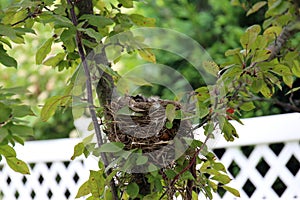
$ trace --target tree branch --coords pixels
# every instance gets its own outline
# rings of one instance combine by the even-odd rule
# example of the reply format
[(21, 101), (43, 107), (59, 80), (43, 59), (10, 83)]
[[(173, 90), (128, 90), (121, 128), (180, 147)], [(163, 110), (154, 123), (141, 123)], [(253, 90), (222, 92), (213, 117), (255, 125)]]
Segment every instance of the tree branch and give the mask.
[[(93, 99), (92, 84), (91, 77), (86, 58), (84, 50), (84, 47), (82, 43), (81, 34), (79, 31), (76, 31), (76, 41), (78, 49), (79, 54), (82, 62), (86, 78), (87, 98), (88, 106), (92, 119), (97, 139), (97, 142), (99, 147), (103, 144), (103, 140), (102, 136), (95, 109)], [(77, 18), (75, 13), (74, 4), (70, 1), (72, 0), (67, 0), (68, 4), (71, 6), (70, 11), (71, 19), (74, 25), (77, 26), (78, 24)], [(113, 196), (113, 199), (117, 200), (118, 198), (116, 187), (113, 178), (110, 183)], [(108, 161), (105, 153), (101, 153), (101, 157), (106, 168), (109, 165)], [(107, 173), (108, 176), (111, 172), (111, 170), (110, 169)], [(91, 5), (91, 1), (82, 1), (83, 2), (89, 4), (86, 2), (90, 2)], [(93, 7), (88, 7), (89, 8), (93, 9), (91, 8)]]
[[(281, 50), (288, 40), (295, 34), (299, 32), (299, 28), (297, 28), (296, 29), (295, 24), (300, 22), (300, 17), (298, 12), (296, 14), (297, 16), (296, 20), (289, 23), (288, 25), (283, 28), (281, 33), (271, 45), (269, 45), (267, 49), (271, 51), (271, 53), (267, 61), (270, 61), (277, 57), (280, 53)], [(295, 5), (297, 8), (296, 4), (295, 2)]]

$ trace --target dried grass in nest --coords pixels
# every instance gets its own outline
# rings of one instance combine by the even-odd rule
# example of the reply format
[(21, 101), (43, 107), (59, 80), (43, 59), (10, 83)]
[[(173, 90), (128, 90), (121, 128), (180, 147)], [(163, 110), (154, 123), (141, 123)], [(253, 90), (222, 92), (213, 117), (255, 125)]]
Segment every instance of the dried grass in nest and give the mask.
[(128, 150), (137, 148), (142, 149), (143, 152), (149, 152), (160, 149), (162, 146), (166, 146), (176, 135), (180, 131), (182, 135), (189, 134), (192, 126), (190, 122), (186, 120), (174, 119), (172, 128), (166, 128), (166, 124), (167, 120), (165, 111), (167, 104), (173, 104), (177, 110), (183, 109), (180, 103), (173, 101), (154, 98), (146, 98), (138, 95), (134, 97), (130, 96), (121, 97), (114, 101), (113, 101), (109, 110), (109, 115), (111, 115), (113, 120), (107, 124), (105, 132), (109, 140), (115, 142), (122, 142), (125, 146), (125, 150)]

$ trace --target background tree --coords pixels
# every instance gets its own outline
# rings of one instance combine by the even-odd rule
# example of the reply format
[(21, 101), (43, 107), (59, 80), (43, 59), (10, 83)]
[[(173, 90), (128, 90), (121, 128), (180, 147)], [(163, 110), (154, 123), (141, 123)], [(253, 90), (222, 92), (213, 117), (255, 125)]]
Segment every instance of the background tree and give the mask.
[[(51, 66), (65, 73), (71, 74), (63, 90), (47, 99), (41, 113), (42, 120), (47, 121), (58, 108), (64, 110), (70, 106), (74, 97), (71, 92), (76, 85), (76, 77), (82, 68), (86, 76), (87, 105), (92, 118), (98, 145), (92, 142), (93, 134), (75, 146), (73, 159), (81, 154), (102, 156), (98, 171), (90, 171), (90, 178), (79, 189), (77, 197), (90, 195), (89, 199), (133, 199), (137, 198), (171, 199), (173, 195), (181, 195), (186, 199), (195, 199), (199, 191), (212, 199), (212, 193), (222, 188), (238, 196), (238, 191), (227, 186), (230, 180), (223, 165), (215, 160), (213, 154), (206, 149), (206, 141), (192, 140), (189, 149), (171, 165), (160, 169), (153, 168), (150, 173), (143, 174), (139, 173), (131, 174), (124, 172), (119, 166), (123, 163), (117, 158), (114, 166), (108, 162), (106, 153), (112, 152), (117, 153), (126, 147), (130, 154), (120, 154), (120, 158), (125, 158), (136, 165), (145, 165), (144, 149), (138, 148), (129, 149), (124, 140), (118, 141), (111, 136), (114, 115), (111, 111), (112, 90), (120, 75), (112, 70), (105, 53), (105, 38), (130, 30), (137, 26), (154, 26), (154, 19), (135, 14), (128, 14), (128, 10), (135, 5), (132, 0), (106, 1), (64, 1), (58, 2), (50, 1), (26, 1), (2, 4), (0, 30), (0, 62), (7, 67), (17, 67), (16, 59), (7, 53), (7, 49), (13, 48), (12, 43), (21, 44), (25, 42), (24, 34), (34, 34), (39, 24), (50, 24), (51, 34), (37, 50), (35, 58), (36, 63)], [(233, 4), (247, 10), (247, 16), (258, 11), (266, 19), (248, 27), (243, 34), (240, 28), (225, 29), (226, 18), (218, 17), (216, 32), (224, 31), (234, 38), (240, 36), (240, 48), (233, 38), (224, 37), (215, 44), (208, 43), (203, 46), (211, 47), (210, 51), (225, 52), (227, 58), (217, 57), (217, 63), (209, 62), (206, 67), (218, 81), (213, 85), (208, 85), (202, 80), (193, 83), (195, 90), (190, 97), (197, 101), (197, 128), (203, 126), (207, 139), (212, 136), (218, 125), (227, 141), (233, 141), (238, 135), (228, 119), (239, 120), (241, 113), (246, 115), (261, 102), (270, 102), (278, 105), (287, 110), (299, 111), (297, 97), (297, 82), (300, 75), (299, 56), (299, 6), (297, 1), (270, 0), (252, 3), (232, 1)], [(30, 173), (26, 164), (16, 158), (16, 154), (11, 146), (16, 142), (23, 143), (22, 137), (34, 134), (32, 130), (24, 124), (23, 118), (34, 114), (30, 108), (21, 104), (15, 95), (27, 92), (18, 88), (1, 89), (0, 107), (2, 111), (0, 117), (1, 128), (0, 147), (0, 158), (4, 157), (11, 168), (22, 173)], [(192, 19), (192, 27), (185, 28), (196, 32), (188, 32), (193, 37), (204, 43), (206, 37), (217, 37), (213, 34), (202, 35), (194, 25), (198, 25), (205, 30), (210, 30), (207, 21), (213, 22), (214, 14), (205, 13), (205, 9), (211, 7), (218, 11), (227, 12), (214, 1), (204, 1), (198, 4), (186, 1), (151, 1), (148, 7), (158, 7), (168, 3), (174, 6), (161, 6), (165, 9), (159, 19), (166, 18), (184, 22), (191, 17), (190, 13), (199, 13), (201, 20)], [(164, 126), (165, 130), (171, 130), (189, 114), (173, 101), (163, 101), (168, 121)], [(88, 60), (88, 54), (95, 58), (98, 73), (102, 74), (96, 85), (96, 91), (93, 91), (92, 82)], [(130, 54), (137, 52), (147, 61), (154, 61), (154, 54), (148, 49), (130, 49), (125, 44), (124, 51)], [(101, 119), (105, 132), (112, 143), (104, 144), (98, 120)], [(175, 57), (172, 62), (184, 71), (185, 63)], [(164, 52), (154, 52), (156, 60), (163, 59)], [(95, 107), (93, 95), (96, 94), (99, 107)], [(100, 53), (91, 50), (100, 45)], [(209, 98), (217, 93), (217, 99)], [(145, 98), (141, 98), (144, 103), (150, 101)], [(75, 67), (82, 62), (81, 68)], [(183, 5), (187, 10), (179, 9)], [(178, 13), (178, 17), (173, 17), (174, 13)], [(237, 18), (228, 18), (234, 22)], [(47, 57), (50, 51), (53, 56)], [(280, 98), (271, 99), (275, 95)], [(181, 114), (176, 117), (176, 111)], [(204, 157), (198, 157), (200, 152)], [(141, 115), (141, 111), (134, 111)], [(105, 183), (111, 187), (104, 187)]]

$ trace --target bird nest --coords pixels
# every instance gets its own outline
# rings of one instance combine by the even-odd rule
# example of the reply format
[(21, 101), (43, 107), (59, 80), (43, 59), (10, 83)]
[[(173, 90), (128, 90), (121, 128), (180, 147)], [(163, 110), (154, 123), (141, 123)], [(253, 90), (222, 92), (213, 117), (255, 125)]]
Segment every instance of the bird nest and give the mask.
[(192, 124), (187, 120), (180, 119), (175, 118), (172, 123), (172, 128), (166, 125), (168, 121), (166, 114), (166, 108), (168, 104), (172, 104), (176, 111), (182, 110), (182, 105), (176, 101), (164, 100), (156, 98), (148, 98), (139, 95), (135, 96), (130, 96), (120, 97), (112, 102), (108, 112), (111, 119), (106, 125), (105, 132), (111, 142), (121, 142), (125, 145), (124, 149), (129, 150), (138, 148), (145, 152), (151, 152), (169, 144), (179, 133), (182, 136), (187, 136), (191, 134)]

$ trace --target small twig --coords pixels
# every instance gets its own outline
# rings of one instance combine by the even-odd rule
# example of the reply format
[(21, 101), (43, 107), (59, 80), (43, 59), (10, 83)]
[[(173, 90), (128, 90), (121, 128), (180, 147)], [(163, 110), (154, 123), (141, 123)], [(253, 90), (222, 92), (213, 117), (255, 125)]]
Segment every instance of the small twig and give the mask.
[(170, 188), (171, 188), (184, 172), (188, 171), (193, 165), (196, 161), (196, 158), (200, 152), (201, 151), (202, 151), (205, 146), (207, 142), (210, 137), (210, 135), (209, 133), (206, 137), (205, 141), (204, 142), (201, 146), (194, 154), (189, 164), (181, 171), (175, 176), (169, 185), (169, 186), (165, 192), (163, 193), (159, 199), (160, 200), (166, 195), (169, 189)]
[[(95, 109), (93, 99), (92, 84), (90, 72), (88, 66), (85, 55), (84, 48), (82, 42), (81, 35), (79, 31), (76, 31), (76, 39), (78, 50), (83, 66), (86, 78), (87, 97), (87, 101), (89, 105), (89, 109), (92, 119), (95, 130), (97, 141), (99, 147), (103, 144), (103, 140), (102, 136)], [(78, 24), (77, 18), (75, 13), (74, 4), (70, 1), (72, 0), (67, 0), (68, 4), (71, 6), (70, 10), (71, 20), (74, 25), (77, 26)], [(117, 200), (118, 198), (116, 187), (113, 178), (110, 183), (113, 196), (114, 199)], [(108, 165), (108, 161), (105, 153), (101, 153), (101, 156), (103, 160), (103, 162), (106, 168)], [(110, 172), (111, 171), (108, 171), (108, 176)]]

